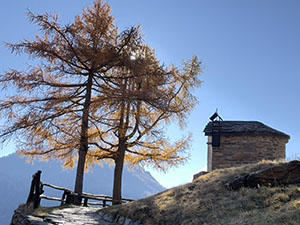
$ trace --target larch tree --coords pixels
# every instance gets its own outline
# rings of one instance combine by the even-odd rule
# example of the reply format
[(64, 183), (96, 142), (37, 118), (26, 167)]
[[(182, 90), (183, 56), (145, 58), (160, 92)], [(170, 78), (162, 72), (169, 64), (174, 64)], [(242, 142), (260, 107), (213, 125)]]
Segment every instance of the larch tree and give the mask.
[[(92, 6), (85, 9), (78, 15), (73, 23), (66, 26), (60, 25), (58, 15), (28, 13), (29, 20), (40, 27), (40, 34), (33, 40), (25, 40), (15, 44), (7, 43), (8, 48), (14, 53), (20, 54), (25, 53), (41, 62), (37, 65), (31, 65), (27, 69), (20, 71), (14, 69), (0, 75), (0, 82), (6, 94), (0, 101), (0, 111), (3, 124), (0, 129), (0, 137), (4, 142), (10, 138), (17, 138), (17, 146), (21, 154), (33, 158), (37, 155), (46, 160), (51, 159), (65, 160), (65, 166), (73, 166), (75, 157), (77, 161), (77, 171), (74, 191), (80, 195), (82, 194), (84, 170), (87, 166), (86, 157), (91, 146), (90, 139), (90, 130), (96, 129), (99, 125), (99, 114), (104, 113), (102, 104), (106, 104), (106, 99), (111, 97), (107, 94), (103, 94), (103, 86), (110, 82), (111, 77), (105, 76), (116, 67), (121, 68), (131, 62), (131, 53), (139, 45), (141, 37), (138, 28), (130, 28), (119, 34), (118, 29), (114, 24), (114, 19), (111, 14), (111, 8), (101, 0), (97, 0)], [(117, 81), (117, 77), (112, 77)]]
[(165, 171), (169, 168), (185, 162), (188, 156), (185, 151), (189, 145), (190, 141), (190, 136), (171, 144), (165, 136), (164, 128), (172, 121), (177, 121), (182, 129), (185, 126), (186, 118), (193, 108), (198, 99), (191, 92), (202, 83), (199, 79), (201, 72), (201, 64), (196, 57), (184, 63), (184, 67), (181, 71), (173, 66), (169, 69), (162, 66), (156, 58), (154, 51), (147, 46), (141, 45), (132, 58), (131, 64), (126, 67), (120, 68), (116, 68), (108, 72), (113, 78), (113, 74), (118, 74), (118, 79), (114, 79), (111, 83), (102, 87), (111, 98), (104, 101), (108, 101), (103, 106), (108, 107), (109, 113), (105, 114), (101, 117), (101, 127), (94, 131), (94, 144), (99, 149), (91, 152), (90, 157), (100, 159), (110, 157), (114, 160), (115, 165), (113, 191), (113, 204), (120, 204), (122, 197), (122, 176), (123, 166), (125, 162), (129, 163), (131, 166), (148, 164)]
[(187, 157), (184, 150), (188, 147), (190, 136), (171, 144), (165, 136), (164, 127), (172, 121), (178, 121), (182, 128), (185, 124), (185, 120), (196, 103), (196, 99), (192, 94), (192, 90), (202, 84), (197, 76), (201, 73), (200, 64), (196, 57), (184, 64), (184, 68), (180, 70), (174, 67), (168, 68), (162, 66), (155, 56), (154, 51), (142, 43), (139, 27), (128, 29), (120, 33), (114, 24), (110, 7), (101, 0), (97, 0), (91, 8), (87, 7), (75, 20), (72, 24), (65, 26), (60, 25), (58, 16), (48, 15), (35, 15), (29, 11), (29, 19), (40, 27), (41, 35), (36, 37), (34, 41), (25, 40), (17, 44), (7, 44), (11, 51), (17, 53), (26, 53), (41, 61), (38, 66), (30, 66), (24, 71), (12, 70), (0, 76), (0, 83), (4, 89), (12, 88), (13, 90), (7, 98), (1, 99), (0, 104), (1, 117), (6, 120), (0, 130), (0, 137), (4, 141), (12, 137), (18, 138), (18, 147), (20, 153), (30, 158), (38, 156), (45, 160), (52, 159), (65, 160), (65, 167), (74, 167), (77, 160), (77, 171), (74, 191), (80, 195), (82, 193), (84, 169), (102, 161), (102, 159), (112, 159), (115, 164), (113, 196), (114, 204), (120, 203), (121, 198), (122, 176), (124, 162), (128, 162), (131, 166), (148, 164), (160, 169), (165, 170), (171, 166), (175, 166), (185, 161)]

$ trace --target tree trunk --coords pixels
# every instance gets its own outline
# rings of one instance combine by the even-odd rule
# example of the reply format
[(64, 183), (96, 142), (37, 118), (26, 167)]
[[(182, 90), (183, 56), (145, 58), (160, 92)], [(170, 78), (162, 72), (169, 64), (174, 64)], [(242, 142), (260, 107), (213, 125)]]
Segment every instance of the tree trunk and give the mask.
[(124, 161), (126, 146), (126, 142), (125, 138), (120, 138), (119, 141), (119, 146), (116, 159), (115, 160), (114, 180), (113, 187), (113, 205), (120, 204), (121, 204), (122, 194), (122, 177)]
[(78, 195), (75, 199), (74, 204), (78, 204), (77, 205), (81, 204), (81, 197), (83, 189), (83, 183), (85, 164), (86, 156), (88, 149), (88, 139), (89, 117), (89, 111), (91, 99), (92, 85), (92, 81), (93, 75), (94, 74), (90, 73), (88, 79), (86, 94), (83, 111), (81, 129), (80, 143), (78, 155), (77, 169), (75, 185), (74, 192), (78, 194)]
[[(125, 153), (127, 147), (126, 144), (126, 136), (127, 126), (125, 120), (124, 122), (125, 116), (125, 101), (121, 102), (120, 111), (119, 125), (118, 132), (118, 147), (117, 154), (115, 160), (114, 180), (113, 183), (113, 205), (121, 204), (122, 194), (122, 177), (124, 161)], [(125, 79), (124, 82), (122, 86), (122, 89), (125, 93), (127, 81)]]

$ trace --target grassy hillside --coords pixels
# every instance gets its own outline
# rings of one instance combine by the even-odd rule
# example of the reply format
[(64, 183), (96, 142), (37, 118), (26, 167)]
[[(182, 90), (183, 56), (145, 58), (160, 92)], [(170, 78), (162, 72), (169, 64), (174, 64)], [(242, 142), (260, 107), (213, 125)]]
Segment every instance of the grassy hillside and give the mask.
[(263, 187), (256, 189), (243, 188), (238, 191), (229, 191), (224, 186), (226, 182), (238, 176), (277, 164), (281, 164), (278, 162), (269, 162), (265, 161), (257, 164), (244, 166), (242, 167), (217, 170), (201, 177), (191, 183), (171, 189), (148, 198), (129, 203), (125, 205), (108, 208), (104, 210), (112, 214), (117, 214), (131, 218), (133, 220), (138, 220), (148, 225), (168, 224), (172, 225), (176, 224), (231, 225), (300, 225), (300, 187), (296, 185), (285, 187)]

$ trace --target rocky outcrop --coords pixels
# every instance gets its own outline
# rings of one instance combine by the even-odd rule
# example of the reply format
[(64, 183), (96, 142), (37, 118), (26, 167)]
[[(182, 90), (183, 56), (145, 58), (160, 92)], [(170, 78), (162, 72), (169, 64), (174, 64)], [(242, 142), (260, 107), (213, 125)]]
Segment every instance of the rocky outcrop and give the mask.
[(48, 223), (43, 223), (43, 221), (42, 219), (31, 215), (31, 210), (25, 205), (20, 205), (14, 212), (10, 225), (39, 225), (46, 224)]
[(193, 175), (193, 181), (197, 179), (199, 177), (207, 174), (209, 172), (205, 171), (202, 171), (198, 173)]
[(25, 205), (22, 205), (15, 211), (10, 225), (61, 225), (59, 224), (68, 225), (96, 224), (103, 225), (143, 225), (140, 221), (132, 221), (132, 220), (123, 216), (117, 215), (113, 216), (109, 214), (103, 213), (101, 209), (97, 208), (87, 207), (78, 207), (74, 206), (67, 208), (55, 209), (47, 213), (39, 212), (39, 209), (33, 212), (29, 213)]
[(237, 190), (241, 188), (241, 187), (245, 187), (254, 188), (262, 186), (266, 186), (270, 187), (284, 185), (296, 184), (300, 183), (300, 161), (296, 160), (288, 163), (284, 163), (279, 165), (272, 166), (268, 168), (264, 169), (248, 174), (239, 177), (233, 180), (226, 183), (226, 187), (231, 190)]

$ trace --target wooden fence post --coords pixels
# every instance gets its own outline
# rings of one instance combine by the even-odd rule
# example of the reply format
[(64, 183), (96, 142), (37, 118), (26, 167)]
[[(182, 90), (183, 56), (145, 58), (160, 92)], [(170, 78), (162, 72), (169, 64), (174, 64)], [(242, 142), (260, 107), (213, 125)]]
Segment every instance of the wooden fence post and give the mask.
[(64, 191), (61, 199), (61, 206), (65, 204), (66, 192), (67, 191)]
[(88, 205), (88, 197), (86, 197), (84, 198), (84, 202), (83, 206), (87, 207)]
[(36, 174), (35, 190), (34, 201), (34, 209), (38, 208), (40, 204), (41, 199), (40, 196), (43, 192), (42, 188), (42, 184), (40, 180), (42, 171), (39, 170)]
[(31, 184), (30, 192), (27, 200), (27, 204), (33, 202), (33, 208), (35, 209), (39, 207), (41, 199), (40, 196), (44, 191), (43, 190), (43, 186), (40, 180), (42, 171), (39, 170), (38, 172), (33, 175), (33, 178)]
[(33, 201), (34, 190), (35, 184), (35, 177), (34, 179), (35, 175), (33, 175), (33, 178), (31, 184), (30, 190), (27, 200), (26, 204), (27, 203), (28, 204)]

